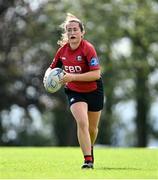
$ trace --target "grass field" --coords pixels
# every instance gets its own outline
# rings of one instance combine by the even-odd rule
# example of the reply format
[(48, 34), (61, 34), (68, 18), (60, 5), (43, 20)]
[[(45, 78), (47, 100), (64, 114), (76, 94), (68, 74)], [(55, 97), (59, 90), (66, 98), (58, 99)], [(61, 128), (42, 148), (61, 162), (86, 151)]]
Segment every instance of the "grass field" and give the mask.
[(79, 148), (73, 148), (69, 147), (65, 148), (50, 147), (46, 148), (12, 148), (0, 147), (0, 179), (6, 178), (7, 179), (36, 179), (34, 178), (43, 179), (158, 179), (158, 149), (128, 148), (125, 149), (121, 148), (103, 148), (95, 147), (95, 170), (80, 170), (83, 161), (81, 152)]

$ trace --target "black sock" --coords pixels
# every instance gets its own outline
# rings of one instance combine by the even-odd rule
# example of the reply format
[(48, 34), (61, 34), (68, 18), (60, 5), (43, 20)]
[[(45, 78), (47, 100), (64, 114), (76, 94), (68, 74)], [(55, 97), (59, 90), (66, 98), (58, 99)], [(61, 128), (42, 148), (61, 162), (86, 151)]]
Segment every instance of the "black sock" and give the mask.
[(94, 155), (93, 150), (93, 146), (91, 146), (91, 151), (92, 161), (94, 164)]

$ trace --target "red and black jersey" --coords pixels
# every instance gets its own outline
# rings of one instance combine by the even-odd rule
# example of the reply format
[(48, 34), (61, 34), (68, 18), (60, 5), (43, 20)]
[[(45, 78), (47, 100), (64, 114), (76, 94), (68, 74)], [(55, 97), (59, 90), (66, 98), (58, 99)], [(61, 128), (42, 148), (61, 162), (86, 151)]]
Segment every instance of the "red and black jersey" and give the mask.
[[(79, 73), (79, 74), (94, 70), (96, 70), (100, 69), (99, 61), (95, 49), (92, 44), (85, 40), (82, 40), (78, 48), (74, 50), (71, 49), (69, 43), (65, 44), (63, 47), (59, 48), (50, 66), (52, 69), (56, 67), (63, 67), (64, 70), (69, 73)], [(73, 81), (75, 82), (68, 82), (66, 86), (71, 90), (78, 92), (89, 92), (93, 91), (97, 89), (97, 81), (87, 82), (77, 81)]]

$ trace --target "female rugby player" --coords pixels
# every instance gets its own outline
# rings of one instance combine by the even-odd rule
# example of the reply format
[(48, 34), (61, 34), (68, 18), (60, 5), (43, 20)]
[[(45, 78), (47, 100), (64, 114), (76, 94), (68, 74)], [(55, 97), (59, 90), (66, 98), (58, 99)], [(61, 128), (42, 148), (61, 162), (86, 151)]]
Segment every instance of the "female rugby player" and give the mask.
[(57, 67), (64, 68), (65, 74), (61, 82), (65, 84), (65, 92), (68, 98), (70, 109), (76, 121), (77, 125), (77, 134), (79, 143), (83, 153), (84, 159), (84, 163), (82, 168), (93, 168), (94, 159), (93, 150), (93, 146), (95, 142), (98, 132), (98, 125), (101, 113), (103, 106), (103, 101), (104, 97), (103, 92), (103, 87), (101, 77), (101, 72), (99, 62), (96, 51), (92, 44), (83, 38), (85, 32), (83, 24), (78, 18), (73, 15), (68, 13), (66, 19), (62, 25), (64, 32), (61, 39), (58, 43), (60, 46), (48, 70)]

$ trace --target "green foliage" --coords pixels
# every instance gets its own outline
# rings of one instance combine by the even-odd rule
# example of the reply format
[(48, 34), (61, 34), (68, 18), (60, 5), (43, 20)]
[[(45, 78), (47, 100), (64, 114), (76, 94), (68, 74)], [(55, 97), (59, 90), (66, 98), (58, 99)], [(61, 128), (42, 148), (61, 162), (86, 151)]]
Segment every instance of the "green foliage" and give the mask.
[[(46, 140), (48, 144), (71, 145), (77, 145), (76, 138), (71, 138), (75, 131), (75, 125), (66, 104), (66, 99), (62, 91), (52, 95), (45, 92), (42, 82), (44, 73), (51, 62), (58, 47), (57, 42), (60, 37), (61, 31), (59, 25), (63, 22), (67, 12), (73, 13), (84, 21), (86, 29), (85, 38), (92, 42), (96, 48), (102, 68), (102, 75), (105, 86), (105, 92), (106, 100), (100, 125), (100, 133), (98, 139), (98, 143), (116, 145), (113, 141), (117, 135), (115, 128), (114, 123), (122, 124), (121, 119), (115, 113), (115, 107), (120, 103), (127, 102), (131, 100), (135, 102), (137, 108), (135, 116), (132, 120), (137, 128), (133, 131), (127, 132), (127, 137), (131, 134), (136, 139), (132, 145), (145, 146), (148, 144), (148, 137), (153, 134), (156, 138), (157, 129), (153, 128), (149, 112), (151, 106), (157, 96), (158, 83), (150, 83), (149, 78), (157, 71), (158, 63), (158, 40), (157, 31), (158, 27), (157, 10), (158, 5), (157, 1), (125, 0), (118, 1), (116, 0), (101, 1), (97, 2), (93, 0), (83, 0), (69, 1), (65, 0), (55, 1), (57, 0), (34, 4), (30, 1), (24, 1), (18, 0), (8, 1), (2, 0), (0, 10), (0, 19), (1, 23), (0, 28), (0, 82), (1, 86), (0, 93), (0, 109), (1, 119), (0, 124), (1, 145), (20, 145), (19, 141), (28, 142), (27, 138), (33, 141), (29, 144), (34, 144), (39, 145)], [(42, 137), (34, 131), (33, 135), (28, 134), (29, 128), (33, 120), (29, 110), (34, 105), (40, 113), (47, 114), (47, 120), (40, 114), (44, 125), (51, 126), (53, 131), (49, 140), (43, 135)], [(16, 105), (24, 111), (23, 119), (26, 124), (19, 132), (23, 120), (17, 125), (12, 125), (11, 119), (7, 125), (3, 121), (5, 112), (7, 112), (7, 117), (11, 116), (11, 109)], [(17, 135), (17, 139), (4, 141), (5, 138), (12, 129)], [(123, 123), (124, 131), (127, 127)], [(150, 125), (151, 131), (146, 127)], [(66, 127), (63, 132), (62, 127)], [(50, 141), (51, 137), (54, 142)], [(37, 135), (37, 139), (33, 138)]]

